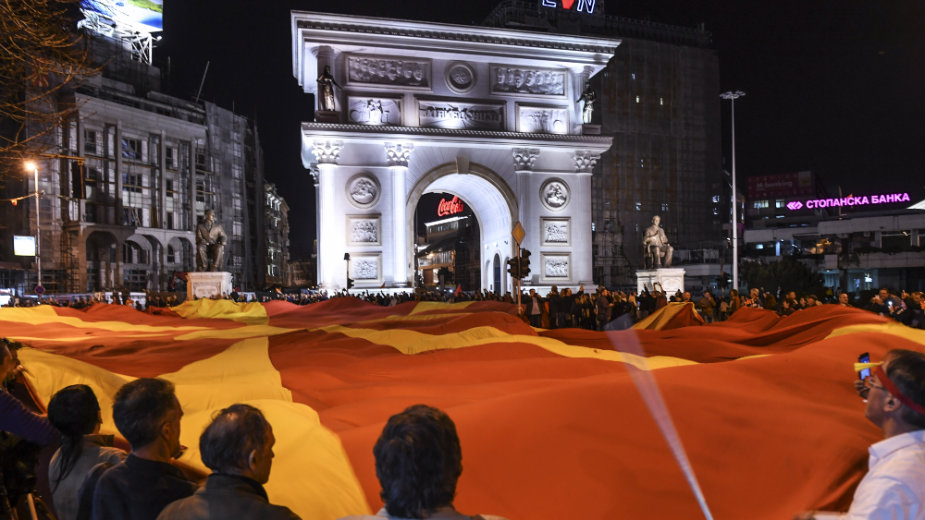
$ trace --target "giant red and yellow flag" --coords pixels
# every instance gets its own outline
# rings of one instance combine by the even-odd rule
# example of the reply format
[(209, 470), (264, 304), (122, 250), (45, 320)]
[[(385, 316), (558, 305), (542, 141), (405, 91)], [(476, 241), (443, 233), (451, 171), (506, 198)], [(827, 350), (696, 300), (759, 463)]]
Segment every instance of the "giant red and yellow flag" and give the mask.
[[(548, 331), (531, 328), (513, 315), (513, 306), (486, 302), (456, 304), (410, 303), (388, 308), (344, 298), (302, 307), (282, 302), (251, 304), (201, 300), (155, 314), (102, 304), (83, 310), (51, 307), (0, 309), (1, 334), (29, 345), (20, 355), (39, 398), (46, 401), (58, 388), (81, 381), (95, 388), (104, 410), (104, 432), (115, 433), (110, 406), (116, 389), (130, 378), (156, 376), (174, 381), (183, 409), (182, 442), (191, 448), (180, 461), (204, 471), (197, 449), (199, 435), (215, 410), (239, 401), (262, 408), (275, 428), (277, 455), (267, 488), (271, 501), (289, 506), (305, 519), (329, 519), (376, 510), (380, 505), (371, 449), (387, 417), (414, 403), (426, 403), (445, 409), (456, 423), (462, 442), (464, 467), (455, 504), (460, 511), (500, 514), (512, 519), (577, 518), (701, 518), (700, 507), (630, 377), (630, 366), (652, 370), (715, 519), (781, 519), (801, 509), (844, 509), (866, 468), (866, 449), (881, 433), (863, 418), (863, 404), (853, 389), (853, 361), (866, 350), (875, 361), (891, 348), (925, 349), (925, 334), (861, 310), (825, 305), (781, 318), (764, 310), (742, 309), (726, 322), (703, 325), (687, 305), (670, 306), (639, 329), (609, 333), (570, 329)], [(640, 345), (647, 359), (620, 352), (629, 343)]]

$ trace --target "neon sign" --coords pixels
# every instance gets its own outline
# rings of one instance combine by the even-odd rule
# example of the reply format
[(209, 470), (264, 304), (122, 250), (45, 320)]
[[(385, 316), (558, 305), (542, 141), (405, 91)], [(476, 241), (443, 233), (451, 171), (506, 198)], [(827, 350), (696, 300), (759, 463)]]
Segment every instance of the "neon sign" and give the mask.
[(449, 201), (442, 197), (438, 205), (437, 215), (442, 217), (462, 213), (464, 210), (464, 206), (457, 196), (455, 196)]
[(787, 209), (794, 211), (804, 208), (809, 209), (817, 209), (833, 207), (858, 206), (862, 206), (906, 202), (910, 202), (910, 197), (908, 193), (892, 193), (888, 194), (880, 194), (856, 196), (852, 195), (836, 198), (809, 199), (804, 202), (797, 200), (791, 201), (786, 204)]
[(597, 0), (540, 0), (541, 7), (553, 8), (557, 8), (561, 6), (562, 9), (569, 10), (573, 10), (573, 6), (575, 7), (574, 11), (581, 12), (585, 12), (588, 14), (592, 14), (596, 6)]

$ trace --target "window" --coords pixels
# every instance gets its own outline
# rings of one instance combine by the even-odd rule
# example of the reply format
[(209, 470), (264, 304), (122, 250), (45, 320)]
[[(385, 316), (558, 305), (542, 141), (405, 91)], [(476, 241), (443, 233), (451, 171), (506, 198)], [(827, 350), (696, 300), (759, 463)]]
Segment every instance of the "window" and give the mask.
[(784, 207), (784, 203), (785, 201), (781, 199), (777, 199), (776, 201), (775, 199), (775, 208), (782, 208)]
[(143, 175), (139, 174), (123, 173), (122, 178), (123, 185), (121, 190), (136, 193), (141, 193), (143, 186)]
[(755, 209), (759, 209), (768, 208), (769, 206), (769, 201), (767, 200), (759, 200), (753, 202), (753, 208)]
[(177, 152), (176, 148), (172, 147), (166, 147), (165, 155), (165, 159), (166, 167), (169, 169), (175, 170), (177, 166), (176, 157), (177, 159)]
[(174, 216), (173, 212), (167, 212), (166, 215), (166, 228), (169, 229), (174, 229)]
[(121, 140), (122, 152), (122, 157), (135, 160), (142, 160), (142, 145), (141, 140), (124, 138)]
[(661, 210), (662, 212), (666, 212), (669, 211), (669, 204), (667, 203), (661, 203)]
[[(167, 250), (167, 262), (170, 263), (176, 263), (176, 254), (175, 250), (172, 246), (168, 245)], [(169, 218), (173, 216), (169, 214)]]
[(635, 205), (635, 210), (637, 211), (641, 211), (642, 207), (642, 206), (641, 202), (636, 202)]
[(84, 130), (84, 153), (94, 154), (94, 155), (98, 153), (97, 144), (97, 132), (94, 130)]
[(166, 197), (171, 198), (173, 197), (175, 193), (174, 188), (174, 183), (172, 179), (166, 179), (165, 181), (165, 185)]

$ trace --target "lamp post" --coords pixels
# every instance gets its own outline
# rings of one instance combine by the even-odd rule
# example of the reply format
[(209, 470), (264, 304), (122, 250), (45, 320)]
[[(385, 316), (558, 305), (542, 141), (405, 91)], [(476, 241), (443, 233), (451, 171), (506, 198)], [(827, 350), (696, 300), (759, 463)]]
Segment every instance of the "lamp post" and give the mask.
[(25, 168), (32, 171), (34, 176), (34, 189), (36, 224), (36, 238), (35, 242), (36, 252), (37, 281), (36, 290), (36, 294), (41, 294), (45, 291), (42, 285), (41, 261), (40, 254), (40, 231), (39, 188), (38, 165), (34, 162), (30, 161), (25, 164)]
[(738, 90), (734, 91), (728, 91), (719, 95), (723, 99), (730, 100), (731, 104), (731, 142), (732, 148), (731, 155), (732, 197), (732, 243), (733, 253), (732, 262), (733, 288), (739, 291), (738, 278), (738, 249), (737, 216), (737, 196), (736, 173), (735, 142), (735, 125), (734, 104), (736, 99), (745, 95), (745, 92)]

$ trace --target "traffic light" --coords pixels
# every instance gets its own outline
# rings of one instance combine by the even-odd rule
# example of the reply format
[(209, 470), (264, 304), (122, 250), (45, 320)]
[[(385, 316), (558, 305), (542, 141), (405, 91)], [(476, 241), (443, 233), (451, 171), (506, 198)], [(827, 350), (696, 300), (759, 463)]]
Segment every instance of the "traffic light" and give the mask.
[(353, 288), (354, 284), (354, 280), (352, 278), (348, 277), (347, 278), (347, 289), (349, 289)]
[(507, 271), (512, 277), (517, 278), (518, 271), (520, 266), (519, 257), (514, 257), (507, 260), (508, 267)]
[(530, 258), (531, 252), (526, 249), (521, 250), (520, 265), (520, 278), (528, 278), (530, 274)]

